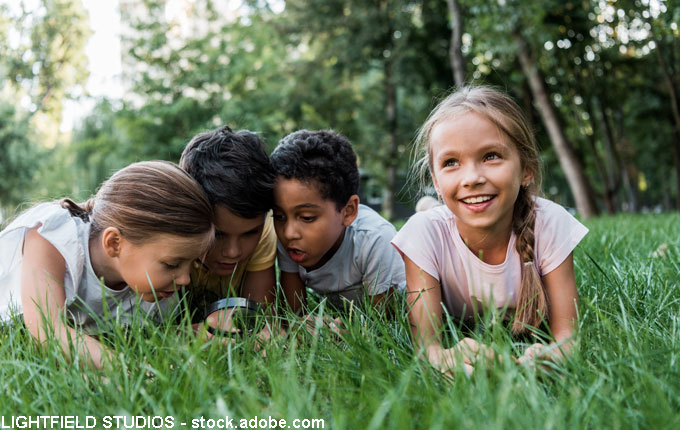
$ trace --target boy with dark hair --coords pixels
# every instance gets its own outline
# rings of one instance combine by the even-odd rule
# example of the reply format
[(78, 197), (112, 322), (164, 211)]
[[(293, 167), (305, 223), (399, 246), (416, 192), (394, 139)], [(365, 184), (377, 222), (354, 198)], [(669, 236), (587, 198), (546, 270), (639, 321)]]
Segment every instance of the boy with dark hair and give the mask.
[[(220, 299), (237, 296), (263, 303), (274, 303), (276, 238), (270, 210), (273, 205), (273, 188), (275, 176), (267, 155), (263, 141), (255, 134), (246, 130), (234, 131), (226, 125), (215, 130), (197, 134), (185, 147), (179, 164), (203, 187), (215, 210), (216, 233), (215, 242), (207, 254), (194, 264), (191, 274), (191, 284), (187, 289), (190, 308), (194, 315), (194, 323), (202, 320), (209, 305)], [(221, 315), (217, 312), (207, 320), (213, 327)]]
[(297, 313), (305, 303), (305, 286), (327, 298), (335, 307), (342, 307), (345, 301), (359, 301), (367, 294), (376, 303), (395, 289), (403, 290), (405, 286), (404, 264), (398, 253), (390, 243), (396, 231), (392, 225), (369, 207), (360, 204), (358, 195), (359, 177), (356, 156), (349, 141), (343, 136), (333, 131), (316, 131), (300, 130), (283, 138), (270, 156), (271, 162), (277, 176), (274, 191), (274, 225), (279, 241), (277, 249), (281, 285), (289, 305)]

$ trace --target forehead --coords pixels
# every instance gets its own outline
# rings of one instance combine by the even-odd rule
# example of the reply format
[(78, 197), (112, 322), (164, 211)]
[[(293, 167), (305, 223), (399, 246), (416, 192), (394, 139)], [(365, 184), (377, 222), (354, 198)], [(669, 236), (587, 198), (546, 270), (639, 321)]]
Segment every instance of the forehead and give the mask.
[(261, 214), (253, 218), (244, 218), (239, 216), (222, 205), (215, 205), (215, 221), (217, 230), (222, 233), (237, 234), (250, 231), (264, 225), (265, 218), (265, 214)]
[(490, 120), (484, 116), (475, 112), (468, 111), (454, 116), (451, 116), (440, 121), (433, 127), (429, 141), (429, 147), (431, 155), (435, 156), (439, 153), (451, 150), (464, 152), (473, 151), (478, 148), (491, 145), (515, 149), (503, 131)]
[(155, 235), (141, 246), (145, 254), (159, 258), (169, 258), (192, 259), (197, 258), (208, 245), (212, 237), (212, 232), (203, 235), (193, 236), (183, 236), (165, 233)]
[(280, 208), (290, 208), (306, 206), (318, 206), (335, 205), (330, 199), (324, 199), (321, 193), (318, 183), (314, 180), (308, 181), (302, 181), (292, 178), (288, 179), (282, 177), (278, 177), (275, 184), (274, 193), (276, 205)]

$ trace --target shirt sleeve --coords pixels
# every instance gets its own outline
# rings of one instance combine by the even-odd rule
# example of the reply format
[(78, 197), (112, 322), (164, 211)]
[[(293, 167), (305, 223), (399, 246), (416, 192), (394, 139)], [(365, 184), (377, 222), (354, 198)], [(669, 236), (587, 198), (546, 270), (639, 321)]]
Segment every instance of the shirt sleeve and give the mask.
[(572, 252), (588, 232), (588, 229), (561, 206), (555, 203), (541, 199), (537, 214), (535, 230), (537, 257), (541, 277), (558, 268)]
[(299, 268), (298, 264), (293, 261), (288, 255), (284, 249), (280, 242), (277, 241), (277, 245), (276, 247), (279, 270), (283, 272), (295, 273), (299, 273)]
[(437, 238), (437, 233), (435, 230), (435, 221), (428, 217), (428, 212), (419, 212), (413, 215), (399, 231), (390, 243), (397, 249), (399, 253), (406, 256), (411, 260), (421, 269), (439, 281), (440, 280), (436, 244), (441, 242), (441, 238)]
[(246, 267), (246, 271), (259, 271), (267, 269), (274, 265), (276, 254), (276, 235), (273, 226), (273, 220), (271, 211), (266, 214), (262, 236)]
[(376, 232), (370, 232), (372, 236), (369, 243), (363, 243), (359, 263), (364, 265), (364, 272), (362, 278), (363, 282), (367, 289), (368, 294), (372, 296), (385, 293), (391, 288), (395, 288), (402, 291), (405, 287), (405, 277), (403, 261), (396, 250), (390, 243), (396, 232), (391, 226), (387, 226)]

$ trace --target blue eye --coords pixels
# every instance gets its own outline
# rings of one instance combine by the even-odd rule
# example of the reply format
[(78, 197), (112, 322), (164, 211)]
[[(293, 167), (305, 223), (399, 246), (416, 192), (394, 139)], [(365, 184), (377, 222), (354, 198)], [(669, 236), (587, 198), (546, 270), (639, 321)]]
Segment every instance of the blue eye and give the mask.
[(484, 161), (489, 161), (499, 159), (501, 158), (500, 154), (494, 152), (492, 153), (486, 154), (484, 158), (486, 160)]

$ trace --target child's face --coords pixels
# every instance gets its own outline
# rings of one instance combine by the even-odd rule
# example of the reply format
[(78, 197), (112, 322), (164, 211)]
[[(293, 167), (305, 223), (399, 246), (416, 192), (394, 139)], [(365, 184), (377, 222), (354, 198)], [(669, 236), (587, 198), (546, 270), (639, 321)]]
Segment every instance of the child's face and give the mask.
[(216, 233), (215, 242), (206, 256), (202, 261), (212, 273), (222, 276), (227, 276), (232, 274), (238, 263), (242, 263), (250, 257), (255, 250), (261, 238), (264, 226), (265, 213), (254, 218), (243, 218), (235, 214), (222, 205), (216, 205), (215, 213), (216, 217)]
[(354, 195), (342, 210), (338, 211), (335, 202), (322, 197), (316, 184), (303, 182), (296, 179), (286, 179), (280, 176), (276, 182), (274, 190), (275, 207), (273, 212), (275, 229), (278, 238), (292, 260), (309, 270), (316, 269), (329, 260), (342, 243), (345, 229), (356, 217), (356, 208), (358, 201)]
[(430, 146), (434, 185), (446, 205), (457, 217), (458, 229), (462, 236), (467, 237), (474, 232), (506, 234), (510, 231), (514, 206), (521, 185), (530, 182), (531, 176), (522, 168), (518, 150), (505, 134), (490, 121), (481, 115), (473, 112), (470, 112), (442, 121), (433, 128), (430, 138)]
[(124, 282), (132, 288), (144, 300), (149, 302), (170, 296), (175, 293), (175, 285), (187, 285), (190, 281), (190, 270), (193, 262), (204, 248), (208, 240), (208, 236), (185, 237), (169, 234), (161, 234), (152, 240), (140, 245), (134, 244), (121, 237), (119, 248), (119, 272)]

